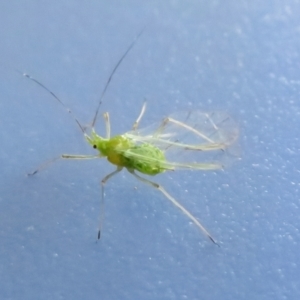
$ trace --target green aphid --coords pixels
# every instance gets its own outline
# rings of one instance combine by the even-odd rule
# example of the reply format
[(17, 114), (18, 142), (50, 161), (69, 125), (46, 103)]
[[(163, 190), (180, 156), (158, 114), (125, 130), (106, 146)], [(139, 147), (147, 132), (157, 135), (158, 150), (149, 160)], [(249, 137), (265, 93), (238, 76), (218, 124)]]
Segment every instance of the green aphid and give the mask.
[(143, 129), (138, 128), (146, 109), (146, 102), (142, 107), (141, 111), (130, 132), (124, 134), (111, 137), (109, 113), (103, 113), (106, 130), (106, 137), (100, 137), (94, 129), (104, 94), (117, 68), (135, 43), (141, 32), (121, 58), (113, 70), (102, 93), (89, 133), (87, 129), (82, 126), (72, 113), (54, 93), (41, 83), (27, 74), (22, 74), (36, 83), (51, 94), (72, 116), (90, 145), (97, 151), (97, 155), (82, 155), (64, 154), (46, 163), (29, 175), (33, 175), (57, 159), (94, 159), (106, 157), (109, 162), (116, 166), (116, 170), (103, 178), (101, 182), (102, 191), (100, 221), (98, 233), (98, 239), (100, 238), (103, 215), (104, 186), (108, 179), (118, 173), (124, 168), (140, 181), (153, 187), (161, 192), (177, 207), (194, 222), (213, 243), (218, 244), (199, 221), (160, 185), (145, 178), (136, 173), (136, 171), (142, 174), (153, 176), (167, 171), (184, 170), (215, 170), (223, 168), (222, 160), (229, 147), (234, 144), (238, 136), (238, 129), (235, 122), (225, 113), (221, 112), (204, 113), (197, 110), (177, 113), (165, 118), (161, 121)]

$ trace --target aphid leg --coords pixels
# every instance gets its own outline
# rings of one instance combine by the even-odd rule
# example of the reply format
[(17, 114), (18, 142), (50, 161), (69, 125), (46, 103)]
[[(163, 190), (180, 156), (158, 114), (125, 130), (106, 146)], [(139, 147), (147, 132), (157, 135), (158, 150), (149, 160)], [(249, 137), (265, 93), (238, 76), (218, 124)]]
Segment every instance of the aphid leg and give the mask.
[(182, 122), (172, 118), (168, 118), (168, 122), (170, 122), (186, 129), (187, 130), (192, 132), (199, 136), (205, 140), (210, 143), (214, 143), (215, 142), (203, 133), (188, 125)]
[(167, 117), (163, 119), (161, 123), (155, 131), (153, 135), (155, 137), (159, 136), (162, 133), (165, 128), (165, 126), (169, 123), (170, 119), (170, 118)]
[(111, 133), (109, 113), (107, 112), (103, 114), (104, 119), (105, 123), (106, 133), (106, 138), (109, 139), (110, 139), (110, 133)]
[(104, 217), (104, 186), (107, 181), (112, 177), (118, 173), (124, 168), (122, 167), (117, 167), (117, 169), (113, 172), (105, 176), (101, 181), (102, 196), (101, 197), (99, 220), (98, 235), (98, 239), (100, 239), (102, 226), (103, 221)]
[(38, 167), (35, 171), (32, 172), (27, 174), (28, 176), (32, 176), (44, 169), (45, 169), (50, 165), (56, 161), (62, 158), (60, 157), (62, 156), (58, 157), (52, 159), (45, 162), (39, 166)]
[(155, 188), (165, 195), (167, 199), (168, 199), (185, 214), (194, 222), (209, 239), (215, 244), (219, 246), (219, 245), (212, 237), (200, 222), (185, 208), (176, 200), (160, 185), (156, 183), (142, 177), (135, 173), (134, 170), (128, 170), (129, 172), (139, 180)]
[(99, 158), (99, 155), (74, 155), (64, 154), (60, 156), (62, 157), (60, 158), (65, 159), (79, 159), (77, 160), (86, 159), (94, 159)]
[[(185, 129), (186, 130), (190, 131), (199, 136), (210, 143), (214, 143), (215, 142), (203, 133), (196, 129), (181, 121), (174, 119), (175, 118), (165, 117), (162, 122), (156, 130), (154, 135), (159, 135), (164, 129), (167, 124), (168, 126), (168, 123), (172, 123), (176, 125)], [(211, 119), (210, 120), (209, 115), (207, 115), (207, 118), (208, 120), (216, 130), (218, 129)]]
[(74, 155), (64, 154), (60, 156), (45, 162), (46, 163), (41, 164), (36, 170), (26, 175), (30, 176), (34, 175), (42, 170), (47, 168), (50, 165), (58, 160), (63, 159), (92, 159), (99, 158), (99, 154), (98, 156), (86, 155)]
[(141, 111), (137, 119), (134, 123), (132, 129), (132, 130), (136, 130), (137, 129), (142, 118), (146, 110), (146, 100), (143, 104)]

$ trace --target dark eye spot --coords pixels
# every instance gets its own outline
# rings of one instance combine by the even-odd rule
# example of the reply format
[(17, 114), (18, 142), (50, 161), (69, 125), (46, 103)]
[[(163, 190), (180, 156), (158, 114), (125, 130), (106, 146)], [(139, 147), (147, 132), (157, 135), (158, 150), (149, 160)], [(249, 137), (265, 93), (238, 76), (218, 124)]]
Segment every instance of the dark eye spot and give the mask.
[(95, 145), (93, 145), (93, 148), (96, 149), (98, 147)]

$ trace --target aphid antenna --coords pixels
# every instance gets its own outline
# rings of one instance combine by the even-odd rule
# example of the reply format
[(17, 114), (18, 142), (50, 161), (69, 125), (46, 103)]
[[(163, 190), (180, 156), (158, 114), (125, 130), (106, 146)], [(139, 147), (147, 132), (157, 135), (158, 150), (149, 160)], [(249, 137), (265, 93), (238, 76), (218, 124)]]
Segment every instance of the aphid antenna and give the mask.
[(84, 135), (86, 135), (85, 131), (83, 127), (70, 109), (62, 102), (58, 96), (43, 84), (39, 81), (34, 78), (30, 75), (26, 73), (22, 73), (22, 72), (16, 69), (14, 70), (19, 73), (25, 77), (33, 81), (34, 82), (53, 96), (66, 110), (72, 117), (77, 124)]
[[(136, 37), (122, 56), (115, 66), (108, 79), (106, 83), (100, 98), (95, 115), (93, 119), (92, 126), (91, 126), (93, 129), (97, 120), (99, 110), (102, 103), (103, 98), (109, 85), (112, 78), (121, 63), (135, 44), (144, 31), (145, 27), (144, 27)], [(86, 127), (83, 127), (73, 113), (56, 94), (47, 87), (42, 83), (30, 75), (22, 72), (17, 69), (13, 69), (18, 73), (34, 82), (38, 85), (45, 90), (61, 104), (72, 117), (80, 129), (83, 134), (86, 135)]]
[(130, 45), (122, 56), (117, 63), (113, 69), (105, 85), (99, 100), (99, 102), (94, 116), (91, 127), (94, 128), (95, 124), (97, 120), (100, 107), (102, 103), (103, 98), (112, 79), (116, 71), (124, 59), (133, 47), (140, 37), (144, 31), (146, 26), (145, 26), (135, 38), (133, 42)]

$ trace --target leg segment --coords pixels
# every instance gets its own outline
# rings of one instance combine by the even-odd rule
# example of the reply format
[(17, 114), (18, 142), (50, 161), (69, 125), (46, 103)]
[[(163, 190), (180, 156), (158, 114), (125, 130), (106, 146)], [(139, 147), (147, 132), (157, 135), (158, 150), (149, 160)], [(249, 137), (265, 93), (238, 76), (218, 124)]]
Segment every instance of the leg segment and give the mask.
[(110, 139), (110, 132), (111, 134), (110, 126), (110, 122), (109, 113), (107, 112), (103, 114), (104, 119), (105, 123), (106, 133), (106, 138), (109, 139)]
[(142, 118), (146, 110), (146, 103), (145, 101), (142, 107), (141, 111), (136, 121), (135, 121), (133, 125), (132, 130), (136, 130), (137, 129)]
[(122, 167), (117, 167), (117, 169), (113, 172), (105, 176), (101, 181), (101, 187), (102, 193), (100, 207), (100, 212), (98, 232), (98, 239), (100, 239), (102, 225), (104, 217), (104, 186), (107, 181), (112, 177), (118, 173), (124, 168)]
[(79, 160), (88, 159), (94, 159), (99, 158), (99, 155), (74, 155), (64, 154), (59, 158), (66, 159), (75, 159)]
[(207, 237), (215, 244), (219, 246), (219, 245), (212, 237), (200, 222), (186, 209), (176, 200), (160, 185), (156, 183), (142, 177), (135, 173), (134, 170), (128, 170), (129, 172), (139, 180), (146, 184), (147, 184), (155, 188), (165, 195), (165, 197), (169, 200), (177, 207), (194, 222)]
[(28, 173), (28, 176), (30, 176), (34, 175), (42, 170), (47, 168), (48, 166), (57, 161), (61, 159), (92, 159), (99, 158), (99, 156), (85, 155), (74, 155), (64, 154), (60, 156), (45, 162), (39, 166), (36, 170), (30, 173)]

